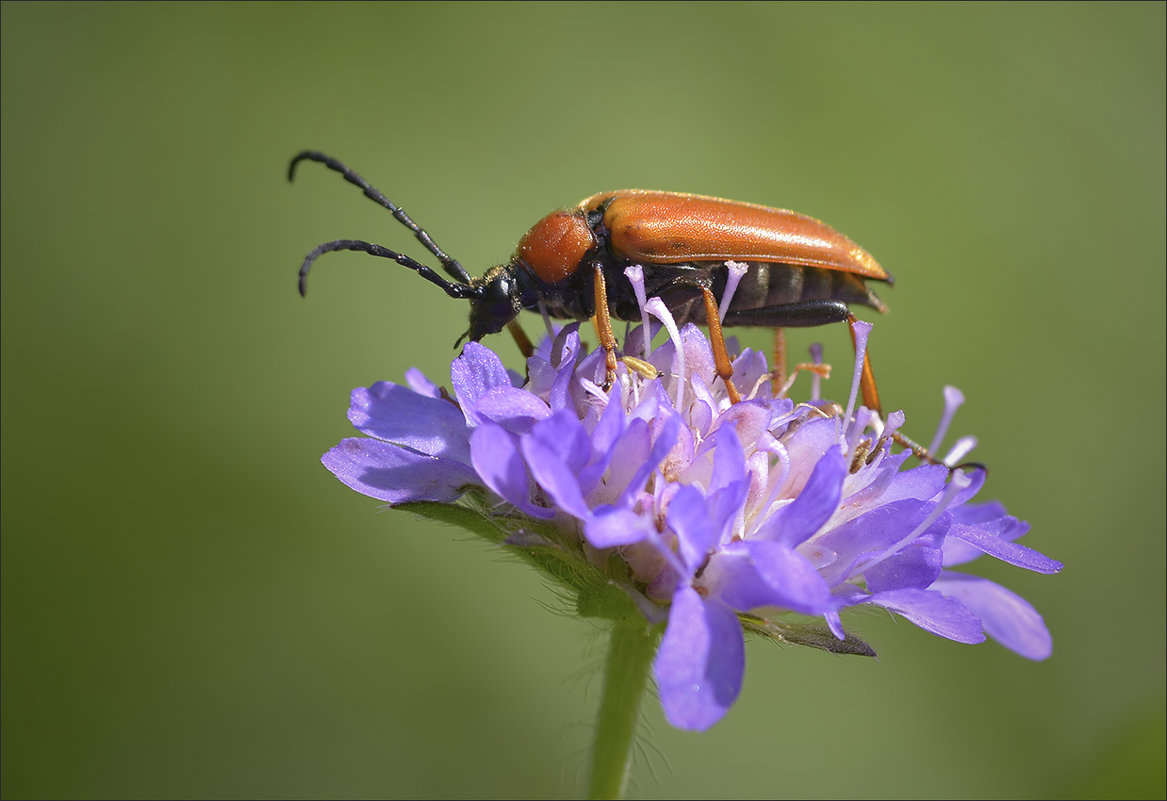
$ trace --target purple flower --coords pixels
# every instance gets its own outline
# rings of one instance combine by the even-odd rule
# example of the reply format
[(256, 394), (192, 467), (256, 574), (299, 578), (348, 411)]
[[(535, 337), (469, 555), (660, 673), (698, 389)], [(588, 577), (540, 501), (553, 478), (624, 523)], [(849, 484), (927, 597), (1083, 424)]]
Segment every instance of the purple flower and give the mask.
[[(844, 631), (840, 611), (856, 605), (882, 606), (934, 634), (963, 643), (980, 643), (987, 635), (1027, 658), (1044, 660), (1051, 652), (1051, 639), (1040, 615), (1023, 598), (988, 580), (949, 570), (984, 554), (1039, 573), (1057, 573), (1063, 565), (1015, 542), (1029, 529), (997, 503), (971, 504), (986, 477), (980, 468), (951, 469), (975, 444), (971, 437), (958, 441), (941, 464), (922, 464), (907, 451), (893, 451), (894, 433), (905, 423), (902, 411), (881, 417), (855, 403), (857, 378), (870, 325), (856, 324), (860, 350), (846, 409), (819, 397), (819, 381), (805, 404), (773, 394), (765, 358), (747, 348), (734, 361), (735, 381), (745, 399), (733, 405), (716, 373), (709, 341), (694, 325), (678, 330), (663, 303), (644, 303), (645, 322), (626, 335), (624, 354), (642, 359), (660, 371), (659, 379), (622, 367), (610, 392), (601, 388), (605, 369), (602, 351), (583, 351), (576, 323), (543, 340), (527, 364), (527, 380), (507, 371), (492, 350), (471, 341), (451, 366), (452, 397), (412, 369), (404, 386), (385, 382), (353, 391), (349, 419), (365, 437), (345, 439), (322, 458), (339, 480), (366, 495), (419, 511), (445, 509), (486, 521), (531, 562), (577, 594), (581, 612), (614, 618), (630, 610), (666, 627), (653, 669), (664, 710), (673, 726), (703, 731), (723, 717), (740, 692), (745, 667), (743, 626), (758, 633), (841, 652), (874, 653)], [(931, 445), (935, 453), (962, 397), (949, 387), (944, 418)], [(824, 626), (793, 622), (791, 614), (820, 618)], [(650, 351), (650, 335), (664, 328), (669, 336)]]

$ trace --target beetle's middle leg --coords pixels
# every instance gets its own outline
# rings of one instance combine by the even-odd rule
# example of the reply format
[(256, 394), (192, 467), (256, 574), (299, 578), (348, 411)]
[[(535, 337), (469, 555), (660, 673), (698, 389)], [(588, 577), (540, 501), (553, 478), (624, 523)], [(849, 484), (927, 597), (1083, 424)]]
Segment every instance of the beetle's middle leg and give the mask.
[(738, 403), (741, 399), (741, 395), (732, 381), (733, 369), (727, 352), (721, 327), (717, 302), (710, 287), (702, 283), (700, 287), (704, 299), (706, 322), (709, 328), (715, 363), (717, 373), (725, 382), (731, 403)]
[(612, 329), (606, 289), (606, 282), (601, 264), (597, 262), (593, 264), (594, 273), (595, 313), (593, 321), (599, 341), (605, 352), (605, 362), (606, 372), (603, 388), (606, 390), (612, 386), (616, 379), (617, 360), (616, 356), (617, 342)]

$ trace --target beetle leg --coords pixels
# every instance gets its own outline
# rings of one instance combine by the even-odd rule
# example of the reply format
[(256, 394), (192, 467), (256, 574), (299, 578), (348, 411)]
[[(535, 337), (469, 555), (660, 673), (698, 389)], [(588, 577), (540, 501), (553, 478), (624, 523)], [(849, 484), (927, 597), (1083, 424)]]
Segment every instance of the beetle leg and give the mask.
[[(883, 414), (869, 356), (869, 351), (865, 351), (860, 384), (864, 405), (876, 412), (882, 420)], [(847, 322), (853, 345), (855, 348), (856, 342), (853, 325), (858, 320), (852, 315), (848, 314)]]
[(511, 320), (507, 325), (507, 329), (512, 336), (525, 359), (530, 358), (534, 352), (534, 348), (532, 343), (516, 320)]
[(597, 262), (593, 264), (595, 276), (594, 284), (595, 298), (595, 315), (592, 319), (599, 341), (605, 352), (606, 375), (603, 387), (605, 391), (611, 387), (616, 378), (617, 361), (616, 356), (617, 342), (612, 328), (606, 290), (606, 283), (601, 264)]
[(771, 383), (773, 394), (776, 398), (784, 391), (786, 381), (786, 342), (783, 328), (779, 327), (774, 329), (772, 360)]
[(709, 286), (702, 284), (700, 287), (704, 300), (707, 324), (709, 328), (715, 363), (717, 373), (725, 382), (731, 403), (738, 403), (741, 399), (741, 395), (732, 381), (733, 369), (727, 353), (720, 322), (718, 306), (712, 291)]

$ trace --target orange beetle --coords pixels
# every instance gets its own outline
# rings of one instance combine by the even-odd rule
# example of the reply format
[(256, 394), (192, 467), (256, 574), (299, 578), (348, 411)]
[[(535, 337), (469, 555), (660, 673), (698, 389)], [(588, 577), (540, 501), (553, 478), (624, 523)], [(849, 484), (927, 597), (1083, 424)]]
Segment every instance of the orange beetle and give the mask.
[[(470, 301), (470, 328), (463, 336), (475, 341), (509, 326), (522, 309), (541, 310), (555, 318), (594, 319), (607, 358), (608, 382), (614, 378), (617, 363), (610, 317), (639, 322), (641, 313), (625, 269), (635, 263), (643, 268), (647, 297), (660, 297), (679, 323), (709, 324), (718, 373), (727, 383), (731, 398), (738, 400), (720, 324), (774, 328), (814, 326), (853, 319), (848, 304), (862, 304), (882, 311), (886, 308), (865, 283), (869, 280), (891, 283), (891, 277), (865, 250), (821, 221), (792, 211), (698, 195), (627, 189), (594, 195), (573, 208), (554, 211), (524, 234), (510, 262), (490, 268), (481, 278), (474, 279), (399, 208), (342, 163), (316, 151), (298, 153), (289, 166), (289, 181), (299, 161), (316, 161), (336, 171), (389, 211), (437, 258), (454, 283), (404, 254), (361, 240), (338, 240), (321, 244), (306, 256), (300, 271), (301, 295), (312, 263), (326, 251), (353, 250), (392, 260), (417, 272), (455, 298)], [(727, 282), (727, 260), (748, 265), (723, 319), (719, 320), (718, 307)], [(867, 357), (861, 381), (865, 405), (877, 411), (881, 408)]]

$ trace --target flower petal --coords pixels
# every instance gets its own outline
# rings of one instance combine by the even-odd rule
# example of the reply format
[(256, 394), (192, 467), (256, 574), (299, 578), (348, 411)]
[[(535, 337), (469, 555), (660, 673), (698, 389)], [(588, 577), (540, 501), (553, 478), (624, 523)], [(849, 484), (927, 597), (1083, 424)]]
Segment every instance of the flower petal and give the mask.
[(943, 595), (939, 592), (915, 589), (901, 589), (870, 596), (863, 602), (884, 607), (901, 615), (919, 627), (929, 632), (961, 643), (976, 644), (985, 640), (980, 619), (962, 603), (954, 598)]
[(942, 550), (934, 545), (935, 537), (925, 536), (873, 566), (865, 569), (863, 573), (868, 591), (876, 594), (887, 591), (910, 588), (919, 589), (928, 589), (939, 575), (942, 567)]
[(773, 540), (791, 548), (801, 544), (812, 536), (831, 518), (838, 506), (842, 494), (843, 482), (848, 473), (843, 455), (838, 448), (831, 447), (819, 460), (801, 492), (792, 502), (782, 507), (758, 528), (756, 535), (759, 539)]
[(600, 508), (586, 520), (584, 531), (585, 537), (591, 545), (597, 548), (604, 548), (628, 545), (639, 542), (656, 533), (650, 519), (629, 509), (609, 506)]
[(1052, 638), (1041, 616), (1027, 601), (1011, 591), (989, 580), (969, 575), (945, 571), (933, 585), (933, 589), (949, 597), (956, 598), (980, 617), (986, 633), (1004, 646), (1029, 659), (1044, 660), (1052, 654)]
[(814, 544), (833, 550), (839, 556), (833, 563), (823, 568), (824, 578), (833, 586), (852, 578), (856, 570), (861, 570), (863, 563), (880, 554), (898, 542), (924, 521), (935, 504), (917, 500), (899, 500), (894, 503), (878, 506), (816, 538)]
[(357, 387), (351, 394), (351, 404), (348, 416), (353, 426), (363, 433), (381, 440), (403, 446), (420, 453), (451, 459), (469, 466), (469, 433), (464, 415), (456, 405), (446, 400), (422, 395), (404, 386), (388, 382), (378, 382), (367, 388)]
[(548, 519), (554, 516), (554, 511), (536, 506), (531, 502), (529, 477), (515, 436), (496, 425), (488, 423), (475, 429), (471, 437), (471, 456), (474, 467), (484, 484), (505, 500), (523, 512), (542, 519)]
[(322, 456), (322, 462), (338, 479), (351, 488), (365, 495), (394, 504), (417, 501), (452, 502), (460, 496), (466, 487), (482, 484), (474, 471), (460, 462), (421, 454), (396, 445), (369, 438), (346, 438)]
[(457, 400), (467, 419), (475, 423), (480, 422), (477, 410), (477, 403), (492, 390), (500, 388), (509, 388), (513, 386), (510, 376), (497, 355), (481, 344), (473, 341), (466, 344), (461, 355), (451, 363), (451, 380)]
[(741, 626), (732, 610), (716, 601), (704, 601), (692, 587), (683, 586), (675, 593), (666, 631), (654, 664), (654, 673), (666, 717), (673, 726), (683, 729), (701, 731), (706, 730), (722, 718), (739, 695), (744, 673), (744, 641)]
[(683, 485), (669, 503), (667, 515), (668, 524), (677, 536), (679, 550), (682, 560), (688, 569), (690, 578), (705, 559), (720, 537), (721, 531), (710, 517), (705, 497), (697, 488), (691, 485)]
[(1013, 542), (1028, 531), (1029, 525), (1010, 516), (1005, 516), (980, 525), (953, 524), (949, 530), (945, 548), (945, 566), (970, 561), (947, 545), (954, 540), (968, 544), (979, 551), (1011, 564), (1039, 573), (1052, 574), (1059, 572), (1063, 567), (1062, 563), (1026, 546)]
[(810, 563), (797, 552), (779, 543), (756, 540), (737, 543), (722, 549), (710, 559), (709, 565), (702, 575), (701, 583), (708, 587), (711, 595), (715, 595), (731, 607), (743, 611), (770, 606), (810, 615), (822, 614), (834, 606), (829, 586)]
[(572, 413), (562, 410), (533, 427), (527, 436), (521, 438), (522, 452), (534, 478), (562, 510), (581, 520), (588, 520), (592, 514), (584, 498), (578, 476), (589, 456), (590, 443), (581, 423)]
[(492, 422), (513, 433), (520, 434), (526, 433), (536, 423), (550, 416), (552, 411), (544, 400), (524, 390), (507, 386), (491, 390), (479, 399), (474, 409), (476, 421), (480, 424), (487, 422)]

